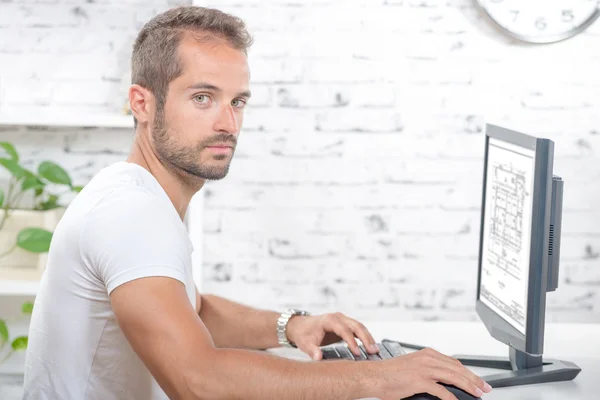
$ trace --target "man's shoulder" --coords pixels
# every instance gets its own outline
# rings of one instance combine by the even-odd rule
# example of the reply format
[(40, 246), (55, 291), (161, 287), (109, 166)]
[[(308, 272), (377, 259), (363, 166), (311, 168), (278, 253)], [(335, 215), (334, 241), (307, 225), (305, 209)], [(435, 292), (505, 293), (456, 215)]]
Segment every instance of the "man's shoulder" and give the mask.
[(98, 194), (97, 200), (85, 213), (82, 224), (87, 231), (94, 231), (98, 233), (107, 232), (143, 235), (149, 230), (159, 229), (164, 231), (173, 225), (173, 219), (166, 204), (150, 191), (144, 187), (132, 186), (110, 188)]
[(85, 186), (84, 190), (92, 191), (105, 190), (113, 188), (145, 188), (149, 191), (155, 190), (155, 180), (149, 172), (139, 165), (124, 161), (119, 161), (108, 165), (99, 170)]
[(128, 247), (134, 250), (141, 246), (149, 253), (157, 253), (160, 247), (169, 247), (171, 252), (179, 249), (186, 252), (186, 232), (182, 225), (183, 223), (169, 199), (155, 187), (153, 182), (141, 170), (140, 177), (136, 176), (136, 172), (122, 174), (118, 168), (113, 170), (102, 170), (79, 194), (69, 208), (73, 207), (71, 218), (80, 234), (80, 241), (84, 253), (94, 254), (121, 249)]
[(122, 212), (126, 212), (133, 216), (149, 211), (155, 211), (159, 209), (167, 209), (166, 205), (162, 200), (156, 188), (140, 170), (142, 167), (124, 162), (116, 162), (102, 169), (93, 177), (73, 202), (83, 204), (87, 214), (110, 214)]

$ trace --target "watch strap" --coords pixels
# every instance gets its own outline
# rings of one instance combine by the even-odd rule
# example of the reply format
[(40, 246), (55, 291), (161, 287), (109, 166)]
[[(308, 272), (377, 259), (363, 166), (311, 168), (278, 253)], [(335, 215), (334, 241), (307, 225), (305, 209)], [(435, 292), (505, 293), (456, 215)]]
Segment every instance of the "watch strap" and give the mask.
[(277, 321), (277, 334), (278, 342), (281, 346), (288, 347), (297, 348), (296, 344), (290, 341), (287, 336), (287, 326), (290, 319), (294, 316), (307, 316), (311, 314), (307, 311), (291, 308), (281, 313)]

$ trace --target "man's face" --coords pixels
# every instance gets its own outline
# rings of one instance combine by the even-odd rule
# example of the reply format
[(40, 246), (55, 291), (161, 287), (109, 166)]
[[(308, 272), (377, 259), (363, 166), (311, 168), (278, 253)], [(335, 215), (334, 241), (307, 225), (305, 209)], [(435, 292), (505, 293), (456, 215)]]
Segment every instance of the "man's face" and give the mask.
[(226, 42), (214, 40), (198, 42), (189, 34), (185, 34), (177, 50), (183, 67), (182, 75), (170, 82), (163, 113), (158, 110), (154, 122), (153, 137), (156, 152), (161, 160), (168, 163), (173, 168), (203, 179), (216, 180), (226, 176), (235, 148), (243, 120), (244, 108), (249, 98), (249, 71), (246, 54), (231, 47)]

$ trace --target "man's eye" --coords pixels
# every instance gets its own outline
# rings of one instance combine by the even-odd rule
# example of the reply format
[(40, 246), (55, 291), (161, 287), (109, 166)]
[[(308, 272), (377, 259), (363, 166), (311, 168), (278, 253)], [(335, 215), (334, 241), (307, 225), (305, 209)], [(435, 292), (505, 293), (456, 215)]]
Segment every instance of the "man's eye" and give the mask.
[(235, 107), (240, 107), (238, 108), (244, 107), (246, 103), (245, 101), (240, 99), (237, 99), (232, 101), (232, 105)]
[(208, 96), (204, 95), (198, 95), (194, 97), (196, 101), (197, 102), (201, 104), (205, 104), (207, 103), (209, 99)]

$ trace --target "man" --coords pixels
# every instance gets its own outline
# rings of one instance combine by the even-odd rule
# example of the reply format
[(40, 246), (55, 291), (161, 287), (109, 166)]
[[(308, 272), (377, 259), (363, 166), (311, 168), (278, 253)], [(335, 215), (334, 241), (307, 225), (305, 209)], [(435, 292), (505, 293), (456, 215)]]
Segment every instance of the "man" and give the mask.
[[(227, 174), (243, 121), (244, 107), (250, 98), (247, 53), (251, 40), (242, 21), (219, 11), (197, 7), (178, 7), (157, 16), (145, 25), (135, 42), (132, 59), (132, 84), (128, 96), (136, 124), (135, 140), (127, 161), (118, 162), (101, 170), (72, 202), (56, 230), (32, 318), (25, 376), (25, 399), (127, 400), (170, 399), (339, 399), (374, 397), (393, 400), (426, 391), (444, 400), (455, 398), (437, 382), (453, 384), (477, 396), (490, 387), (455, 360), (429, 349), (382, 362), (304, 362), (285, 359), (254, 350), (270, 348), (289, 341), (318, 361), (322, 356), (319, 346), (343, 339), (357, 355), (357, 337), (371, 353), (377, 352), (372, 336), (362, 324), (341, 314), (286, 317), (274, 312), (253, 309), (216, 296), (200, 295), (193, 283), (191, 265), (192, 246), (182, 221), (191, 198), (207, 180), (221, 179)], [(277, 322), (282, 326), (283, 339), (278, 340)]]

